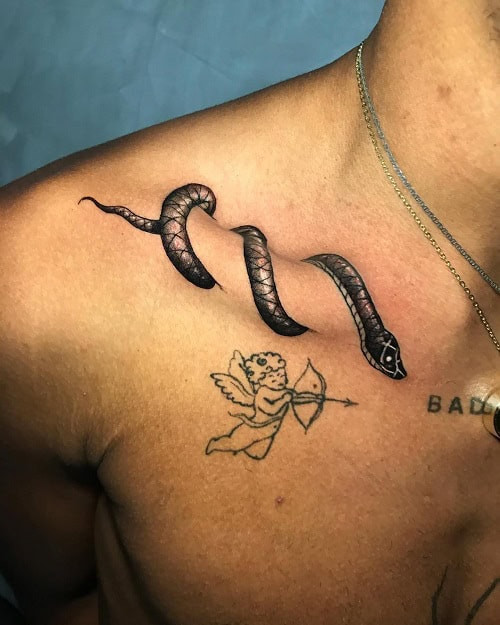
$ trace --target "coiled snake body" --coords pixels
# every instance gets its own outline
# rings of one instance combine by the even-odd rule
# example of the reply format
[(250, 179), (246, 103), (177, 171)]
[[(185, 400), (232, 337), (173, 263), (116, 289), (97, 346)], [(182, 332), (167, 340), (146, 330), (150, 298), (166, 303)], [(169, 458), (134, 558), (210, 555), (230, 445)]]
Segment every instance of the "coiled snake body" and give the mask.
[[(106, 213), (117, 214), (142, 231), (160, 235), (167, 256), (184, 278), (199, 288), (212, 289), (217, 283), (194, 252), (186, 228), (187, 219), (192, 209), (197, 206), (204, 210), (208, 215), (213, 216), (216, 208), (216, 199), (211, 189), (204, 185), (192, 183), (173, 190), (164, 200), (159, 219), (153, 220), (139, 216), (126, 207), (104, 205), (88, 195), (79, 201), (89, 200)], [(407, 376), (400, 357), (400, 348), (394, 335), (385, 328), (365, 285), (360, 275), (351, 263), (338, 254), (318, 254), (303, 260), (325, 272), (333, 281), (346, 301), (359, 333), (362, 353), (371, 366), (394, 379), (401, 379)], [(247, 225), (231, 229), (242, 236), (244, 244), (244, 257), (254, 301), (262, 320), (276, 333), (285, 336), (297, 336), (309, 331), (307, 327), (298, 323), (287, 314), (282, 305), (276, 288), (271, 257), (264, 234), (255, 226)]]

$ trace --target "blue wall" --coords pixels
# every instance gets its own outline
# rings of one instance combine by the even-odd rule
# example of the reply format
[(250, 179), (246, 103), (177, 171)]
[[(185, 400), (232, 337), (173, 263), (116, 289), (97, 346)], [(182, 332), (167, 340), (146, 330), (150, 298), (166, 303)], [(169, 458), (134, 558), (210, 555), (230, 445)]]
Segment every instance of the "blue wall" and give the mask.
[(0, 185), (61, 156), (161, 121), (216, 104), (323, 65), (341, 55), (367, 35), (378, 19), (384, 0), (0, 0)]

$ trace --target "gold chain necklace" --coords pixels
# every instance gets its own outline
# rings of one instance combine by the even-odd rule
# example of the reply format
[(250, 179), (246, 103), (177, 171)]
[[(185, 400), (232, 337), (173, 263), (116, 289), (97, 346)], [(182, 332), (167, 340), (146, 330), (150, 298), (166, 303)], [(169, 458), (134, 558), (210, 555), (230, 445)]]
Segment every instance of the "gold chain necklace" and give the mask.
[(479, 317), (498, 353), (500, 353), (500, 343), (496, 336), (487, 319), (476, 298), (472, 293), (470, 289), (451, 263), (444, 252), (407, 199), (399, 187), (386, 162), (379, 146), (372, 124), (370, 113), (364, 93), (361, 77), (361, 56), (364, 43), (363, 41), (358, 48), (356, 58), (356, 74), (360, 99), (364, 118), (371, 141), (378, 159), (388, 180), (396, 193), (403, 203), (412, 218), (441, 259), (445, 264), (467, 296)]

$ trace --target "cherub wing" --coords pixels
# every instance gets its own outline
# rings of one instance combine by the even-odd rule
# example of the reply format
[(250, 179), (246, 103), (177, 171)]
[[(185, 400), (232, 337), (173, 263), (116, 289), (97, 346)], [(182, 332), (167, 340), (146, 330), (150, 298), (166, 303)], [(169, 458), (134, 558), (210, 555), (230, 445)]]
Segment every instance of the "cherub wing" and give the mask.
[(246, 374), (243, 356), (237, 349), (229, 363), (228, 374), (222, 373), (213, 373), (211, 376), (215, 384), (226, 398), (242, 407), (237, 414), (230, 411), (229, 414), (237, 417), (240, 413), (244, 416), (251, 417), (255, 414), (254, 404), (255, 394)]
[(235, 350), (229, 364), (228, 373), (231, 376), (237, 379), (245, 390), (248, 393), (253, 396), (255, 394), (247, 376), (243, 357), (241, 353), (237, 350)]
[(254, 406), (254, 394), (247, 391), (238, 379), (231, 375), (223, 373), (212, 373), (211, 377), (214, 381), (216, 386), (220, 389), (223, 395), (232, 402), (244, 406)]

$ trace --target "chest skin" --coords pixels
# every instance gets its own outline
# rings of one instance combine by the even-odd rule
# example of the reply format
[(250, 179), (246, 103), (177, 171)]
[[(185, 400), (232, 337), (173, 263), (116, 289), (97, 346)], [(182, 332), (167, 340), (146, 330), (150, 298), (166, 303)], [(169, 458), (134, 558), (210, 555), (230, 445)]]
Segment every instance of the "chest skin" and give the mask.
[[(447, 574), (438, 600), (443, 623), (464, 621), (468, 609), (496, 575), (499, 563), (491, 548), (500, 540), (492, 522), (500, 509), (486, 492), (496, 465), (496, 441), (485, 432), (479, 417), (457, 412), (428, 413), (429, 394), (443, 376), (416, 372), (401, 382), (387, 378), (364, 362), (355, 333), (333, 337), (310, 334), (292, 339), (272, 335), (258, 319), (239, 318), (231, 311), (206, 321), (191, 316), (187, 317), (192, 338), (166, 378), (173, 393), (159, 391), (154, 353), (162, 350), (162, 340), (143, 350), (140, 363), (134, 360), (134, 342), (120, 355), (127, 378), (114, 378), (120, 391), (120, 434), (100, 465), (99, 476), (105, 490), (99, 506), (96, 523), (98, 560), (110, 615), (134, 614), (158, 623), (159, 615), (173, 623), (244, 623), (248, 625), (270, 623), (416, 623), (429, 622), (433, 599), (446, 568)], [(270, 419), (265, 397), (275, 397), (281, 424), (264, 459), (256, 459), (242, 452), (205, 454), (208, 440), (228, 434), (240, 422), (228, 413), (236, 407), (214, 384), (209, 374), (226, 371), (235, 347), (247, 357), (258, 352), (277, 352), (286, 362), (288, 387), (294, 387), (309, 359), (326, 381), (325, 394), (357, 402), (353, 407), (326, 401), (321, 414), (306, 431), (281, 391), (270, 392), (262, 386), (255, 398), (255, 419)], [(447, 392), (465, 397), (472, 392), (469, 380), (458, 368), (447, 374)], [(484, 623), (493, 625), (493, 611), (484, 604)], [(184, 332), (186, 310), (180, 325), (171, 324), (175, 331)], [(208, 354), (202, 365), (196, 364), (198, 353)], [(414, 359), (406, 349), (409, 374)]]
[[(331, 282), (313, 268), (277, 254), (273, 258), (280, 294), (285, 308), (312, 330), (295, 337), (279, 336), (263, 323), (254, 307), (242, 259), (240, 239), (200, 214), (191, 214), (189, 232), (197, 254), (224, 287), (207, 291), (194, 288), (167, 265), (177, 307), (173, 308), (159, 277), (148, 287), (156, 292), (153, 315), (146, 292), (139, 287), (127, 315), (152, 320), (136, 337), (127, 322), (107, 345), (115, 372), (107, 423), (114, 423), (112, 445), (104, 451), (98, 474), (107, 496), (100, 501), (96, 522), (98, 562), (111, 621), (147, 610), (152, 623), (165, 617), (174, 623), (321, 623), (417, 623), (433, 609), (433, 599), (446, 569), (449, 573), (439, 595), (439, 610), (448, 618), (466, 619), (467, 609), (496, 575), (497, 563), (484, 546), (498, 540), (485, 490), (495, 463), (494, 442), (477, 418), (454, 414), (448, 419), (427, 412), (429, 394), (437, 387), (468, 397), (476, 380), (487, 377), (481, 357), (470, 358), (468, 370), (443, 364), (442, 354), (421, 349), (420, 336), (427, 324), (415, 293), (403, 293), (383, 272), (366, 279), (384, 321), (398, 337), (408, 377), (396, 381), (370, 365), (362, 351), (356, 326)], [(231, 359), (237, 351), (246, 360), (281, 358), (286, 364), (286, 388), (293, 389), (310, 362), (325, 380), (324, 395), (341, 400), (349, 397), (355, 405), (325, 401), (321, 415), (306, 429), (282, 389), (269, 393), (262, 385), (250, 401), (213, 381), (231, 373)], [(438, 341), (449, 345), (454, 329), (450, 324)], [(482, 577), (478, 563), (482, 559), (490, 574)], [(370, 275), (370, 263), (364, 261), (359, 270)], [(382, 266), (382, 257), (370, 250), (376, 265)], [(400, 296), (407, 297), (402, 314)]]
[[(482, 427), (479, 416), (457, 411), (428, 412), (429, 396), (462, 397), (464, 403), (494, 383), (495, 369), (486, 353), (483, 329), (471, 323), (444, 267), (439, 270), (424, 238), (407, 231), (405, 214), (384, 211), (392, 199), (373, 188), (342, 188), (331, 174), (332, 155), (316, 152), (321, 143), (294, 137), (283, 147), (287, 133), (257, 136), (239, 133), (232, 143), (220, 142), (221, 132), (233, 137), (234, 119), (221, 129), (220, 121), (204, 129), (158, 133), (154, 149), (142, 138), (125, 150), (112, 148), (73, 174), (38, 191), (4, 232), (9, 252), (2, 280), (12, 279), (9, 323), (18, 342), (19, 395), (30, 397), (22, 420), (14, 411), (11, 426), (33, 427), (38, 445), (49, 447), (54, 459), (87, 460), (100, 481), (95, 526), (95, 539), (102, 623), (221, 625), (431, 623), (433, 599), (438, 592), (439, 624), (464, 622), (471, 607), (499, 573), (498, 444)], [(267, 454), (206, 452), (210, 441), (226, 435), (243, 420), (228, 413), (258, 414), (235, 407), (214, 384), (211, 373), (225, 373), (236, 349), (246, 358), (271, 351), (286, 360), (287, 388), (293, 387), (310, 361), (326, 382), (325, 395), (358, 404), (326, 403), (319, 417), (306, 430), (289, 404), (278, 411), (280, 428), (267, 436)], [(160, 240), (77, 200), (89, 193), (107, 202), (126, 204), (156, 220), (164, 197), (172, 189), (191, 180), (209, 184), (217, 196), (216, 221), (193, 211), (187, 226), (195, 251), (222, 288), (203, 290), (187, 283), (168, 262)], [(393, 381), (367, 363), (352, 316), (331, 280), (299, 260), (326, 251), (350, 259), (363, 276), (386, 326), (397, 336), (408, 378)], [(278, 290), (285, 310), (311, 330), (298, 337), (277, 336), (261, 321), (249, 291), (240, 238), (228, 230), (248, 223), (257, 225), (270, 240)], [(499, 601), (495, 594), (481, 609), (483, 625), (494, 625)], [(165, 164), (175, 161), (175, 169), (166, 175)], [(36, 231), (36, 245), (26, 245)], [(35, 405), (39, 419), (29, 419)]]
[[(57, 381), (59, 395), (47, 394), (37, 408), (47, 421), (64, 406), (87, 425), (86, 451), (101, 485), (94, 525), (102, 623), (256, 624), (331, 623), (419, 623), (429, 615), (445, 569), (447, 573), (438, 601), (443, 622), (464, 621), (470, 607), (498, 575), (498, 506), (495, 476), (498, 472), (497, 442), (483, 430), (479, 417), (455, 410), (428, 412), (429, 395), (467, 398), (480, 393), (480, 382), (491, 378), (480, 353), (473, 350), (479, 335), (473, 332), (467, 338), (468, 368), (457, 358), (422, 348), (421, 333), (383, 293), (376, 298), (380, 312), (400, 341), (408, 378), (394, 381), (369, 365), (363, 355), (356, 330), (341, 298), (335, 300), (327, 289), (313, 288), (306, 303), (314, 312), (326, 301), (325, 331), (311, 331), (294, 338), (277, 336), (264, 325), (251, 304), (230, 290), (197, 291), (164, 265), (162, 254), (150, 261), (147, 276), (123, 260), (121, 245), (114, 247), (105, 261), (115, 267), (111, 282), (83, 275), (78, 292), (60, 291), (51, 321), (66, 340), (56, 342), (34, 378)], [(280, 428), (267, 436), (269, 448), (259, 459), (245, 453), (206, 453), (210, 439), (226, 436), (240, 421), (229, 413), (240, 412), (214, 383), (213, 373), (226, 373), (236, 349), (246, 358), (262, 353), (279, 354), (286, 364), (286, 389), (294, 388), (310, 361), (325, 381), (324, 395), (341, 400), (348, 398), (357, 405), (326, 402), (319, 417), (305, 430), (282, 389), (268, 393), (263, 386), (250, 403), (249, 419), (267, 411), (265, 396), (275, 399)], [(440, 330), (426, 336), (426, 344), (450, 344), (453, 328)], [(497, 598), (493, 595), (480, 614), (486, 625), (493, 625)], [(302, 299), (284, 279), (281, 291), (287, 304)], [(61, 427), (46, 431), (54, 447), (65, 438)], [(131, 251), (146, 259), (149, 249), (147, 240)], [(329, 319), (341, 320), (338, 331), (330, 332)], [(244, 276), (235, 265), (236, 283), (245, 286)], [(107, 241), (95, 245), (96, 253), (104, 253)], [(76, 271), (88, 253), (73, 260)], [(65, 329), (64, 318), (80, 330)], [(277, 263), (286, 279), (289, 267)], [(411, 311), (419, 309), (406, 294)]]

